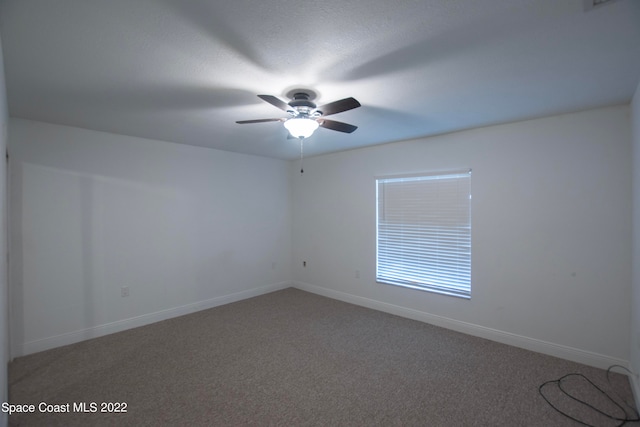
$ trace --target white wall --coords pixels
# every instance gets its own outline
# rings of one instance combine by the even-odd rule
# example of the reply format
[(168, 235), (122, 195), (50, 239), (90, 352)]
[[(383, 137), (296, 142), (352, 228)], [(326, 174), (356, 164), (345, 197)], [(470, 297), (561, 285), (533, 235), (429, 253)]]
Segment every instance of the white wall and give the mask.
[[(292, 278), (300, 288), (601, 367), (629, 361), (631, 270), (631, 136), (630, 107), (619, 106), (467, 131), (305, 159), (305, 174), (299, 175), (299, 164), (15, 119), (10, 120), (9, 143), (12, 156), (11, 179), (11, 211), (12, 349), (15, 356), (142, 324), (287, 286)], [(472, 299), (465, 300), (375, 283), (375, 175), (472, 167), (473, 227)], [(120, 286), (130, 287), (130, 297), (120, 298)]]
[[(619, 106), (465, 131), (446, 135), (355, 150), (306, 159), (303, 176), (297, 164), (291, 166), (293, 189), (293, 278), (300, 288), (508, 343), (602, 367), (615, 363), (627, 364), (629, 358), (631, 258), (631, 159), (629, 106)], [(379, 175), (472, 168), (472, 246), (472, 299), (468, 300), (375, 283), (375, 176)]]
[[(7, 369), (7, 365), (9, 358), (9, 336), (8, 279), (6, 261), (7, 242), (6, 203), (6, 161), (0, 161), (0, 346), (0, 402), (5, 402), (8, 400)], [(4, 156), (7, 145), (7, 135), (8, 113), (2, 49), (0, 40), (0, 155)], [(0, 415), (0, 426), (4, 426), (8, 424), (8, 416), (3, 411)]]
[[(14, 355), (26, 354), (244, 298), (288, 286), (291, 275), (291, 222), (289, 164), (283, 161), (10, 118), (9, 143), (11, 151), (11, 251), (12, 350)], [(130, 297), (120, 297), (123, 285), (129, 288)]]
[[(640, 82), (631, 103), (632, 141), (633, 183), (633, 246), (632, 257), (633, 271), (631, 303), (632, 303), (631, 314), (630, 359), (630, 367), (633, 372), (640, 373)], [(638, 384), (637, 377), (632, 377), (636, 397), (636, 401), (640, 401), (640, 384)]]

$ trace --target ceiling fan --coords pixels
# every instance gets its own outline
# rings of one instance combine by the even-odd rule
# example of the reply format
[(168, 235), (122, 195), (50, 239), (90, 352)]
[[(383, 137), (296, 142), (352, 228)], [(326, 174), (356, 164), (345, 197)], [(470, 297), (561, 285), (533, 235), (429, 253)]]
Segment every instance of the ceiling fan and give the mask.
[(357, 126), (333, 120), (327, 120), (324, 117), (353, 109), (362, 106), (357, 100), (351, 97), (332, 102), (318, 107), (313, 101), (317, 95), (312, 91), (307, 89), (294, 89), (286, 94), (292, 100), (286, 103), (277, 97), (270, 95), (258, 95), (259, 98), (288, 113), (290, 117), (282, 118), (276, 118), (236, 121), (236, 123), (241, 124), (257, 123), (278, 121), (283, 122), (291, 137), (302, 139), (307, 138), (319, 127), (346, 133), (351, 133), (357, 129)]

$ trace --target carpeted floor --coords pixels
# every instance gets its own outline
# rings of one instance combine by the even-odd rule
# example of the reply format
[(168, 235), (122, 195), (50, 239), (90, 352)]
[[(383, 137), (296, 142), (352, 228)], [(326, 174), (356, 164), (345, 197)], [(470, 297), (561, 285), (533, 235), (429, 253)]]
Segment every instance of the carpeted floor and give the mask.
[[(236, 426), (240, 425), (307, 426), (572, 426), (581, 425), (555, 412), (537, 391), (542, 383), (575, 372), (583, 374), (619, 401), (633, 402), (627, 377), (613, 373), (608, 383), (605, 371), (451, 331), (293, 289), (285, 290), (92, 340), (19, 358), (9, 365), (11, 404), (35, 404), (35, 413), (10, 415), (10, 426)], [(559, 393), (554, 383), (545, 388), (549, 400), (589, 425), (618, 426), (621, 422), (611, 420)], [(567, 390), (609, 412), (625, 415), (581, 378), (570, 378), (563, 384)], [(49, 409), (65, 409), (69, 403), (69, 413), (39, 412), (39, 402), (53, 405)], [(104, 412), (123, 408), (126, 403), (126, 413)]]

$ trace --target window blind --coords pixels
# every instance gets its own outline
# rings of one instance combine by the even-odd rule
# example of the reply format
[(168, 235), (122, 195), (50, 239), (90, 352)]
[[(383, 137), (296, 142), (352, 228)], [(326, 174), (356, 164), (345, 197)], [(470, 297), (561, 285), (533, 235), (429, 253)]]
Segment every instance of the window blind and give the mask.
[(471, 203), (470, 170), (430, 175), (393, 177), (376, 179), (377, 191), (377, 249), (376, 276), (378, 282), (426, 290), (454, 296), (470, 298), (471, 254)]

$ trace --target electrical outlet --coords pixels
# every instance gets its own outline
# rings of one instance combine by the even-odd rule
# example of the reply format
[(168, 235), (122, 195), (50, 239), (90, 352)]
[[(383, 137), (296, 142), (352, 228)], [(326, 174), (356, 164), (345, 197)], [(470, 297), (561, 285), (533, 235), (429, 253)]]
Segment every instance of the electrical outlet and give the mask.
[(307, 265), (307, 261), (303, 261), (303, 267), (306, 267)]
[(121, 297), (128, 297), (129, 295), (129, 290), (128, 286), (124, 286), (122, 287), (121, 288)]
[(355, 277), (356, 279), (360, 278), (360, 270), (356, 270), (355, 273)]

